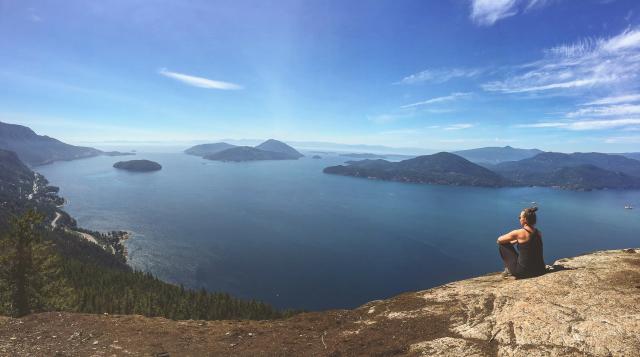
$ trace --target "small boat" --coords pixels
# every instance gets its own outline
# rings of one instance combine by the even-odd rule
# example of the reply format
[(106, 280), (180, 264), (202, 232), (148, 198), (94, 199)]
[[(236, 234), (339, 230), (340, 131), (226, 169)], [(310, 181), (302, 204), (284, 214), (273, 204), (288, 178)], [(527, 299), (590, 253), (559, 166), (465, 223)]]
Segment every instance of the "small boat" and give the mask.
[(631, 205), (625, 205), (624, 208), (627, 209), (633, 209), (633, 206)]

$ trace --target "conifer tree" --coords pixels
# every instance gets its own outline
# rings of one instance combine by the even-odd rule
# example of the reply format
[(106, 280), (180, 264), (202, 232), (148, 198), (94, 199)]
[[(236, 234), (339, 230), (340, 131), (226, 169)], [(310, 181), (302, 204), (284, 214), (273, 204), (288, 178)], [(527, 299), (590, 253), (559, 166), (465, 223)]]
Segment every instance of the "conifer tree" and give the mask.
[(4, 289), (3, 294), (8, 297), (9, 306), (4, 306), (5, 312), (17, 317), (26, 315), (35, 310), (56, 309), (63, 307), (68, 303), (69, 295), (63, 279), (60, 279), (57, 258), (50, 248), (49, 244), (43, 242), (41, 233), (43, 216), (33, 210), (29, 210), (21, 216), (12, 218), (10, 231), (0, 240), (0, 278), (3, 282), (0, 286)]

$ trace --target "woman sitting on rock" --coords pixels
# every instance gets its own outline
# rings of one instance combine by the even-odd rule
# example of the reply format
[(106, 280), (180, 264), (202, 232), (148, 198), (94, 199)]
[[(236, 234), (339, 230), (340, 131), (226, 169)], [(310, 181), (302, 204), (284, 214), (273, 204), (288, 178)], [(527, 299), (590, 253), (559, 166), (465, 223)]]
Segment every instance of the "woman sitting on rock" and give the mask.
[[(543, 251), (542, 234), (535, 226), (537, 218), (536, 215), (537, 207), (526, 208), (520, 213), (519, 218), (521, 229), (517, 229), (503, 235), (498, 238), (499, 251), (505, 266), (505, 275), (510, 274), (518, 278), (524, 278), (538, 276), (545, 273), (545, 265), (543, 257)], [(514, 246), (517, 242), (519, 254), (516, 250)]]

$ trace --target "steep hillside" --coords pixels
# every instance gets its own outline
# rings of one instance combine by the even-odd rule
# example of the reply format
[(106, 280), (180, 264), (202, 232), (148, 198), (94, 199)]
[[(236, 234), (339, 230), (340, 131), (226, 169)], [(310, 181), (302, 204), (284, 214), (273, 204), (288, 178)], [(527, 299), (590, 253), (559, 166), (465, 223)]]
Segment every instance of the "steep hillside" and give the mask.
[(101, 151), (93, 148), (69, 145), (51, 137), (39, 135), (29, 128), (24, 126), (0, 122), (0, 149), (15, 151), (22, 161), (32, 166), (46, 164), (54, 161), (67, 160), (96, 156), (101, 154)]
[(608, 154), (593, 152), (588, 153), (577, 153), (569, 154), (572, 158), (583, 164), (588, 164), (596, 166), (609, 171), (620, 172), (631, 176), (640, 177), (640, 161), (622, 155)]
[(0, 354), (44, 356), (59, 355), (80, 356), (91, 355), (190, 356), (210, 355), (215, 356), (369, 356), (373, 355), (440, 356), (640, 356), (640, 299), (640, 250), (629, 250), (603, 251), (557, 261), (553, 271), (541, 277), (522, 280), (503, 278), (497, 273), (447, 284), (433, 289), (407, 293), (385, 300), (373, 301), (353, 310), (338, 310), (300, 314), (284, 320), (264, 321), (175, 321), (137, 316), (54, 313), (35, 314), (20, 319), (0, 318)]
[[(0, 150), (0, 246), (0, 257), (3, 263), (0, 267), (0, 314), (13, 314), (11, 301), (12, 291), (7, 279), (6, 262), (14, 262), (18, 259), (11, 239), (5, 234), (10, 231), (12, 218), (19, 217), (28, 210), (34, 210), (42, 215), (43, 222), (30, 224), (35, 230), (34, 236), (42, 238), (43, 243), (36, 239), (36, 246), (33, 251), (51, 260), (47, 270), (46, 282), (37, 292), (37, 303), (30, 304), (29, 311), (65, 311), (95, 313), (100, 312), (135, 314), (182, 319), (196, 318), (208, 320), (226, 318), (259, 319), (280, 317), (291, 312), (283, 313), (266, 304), (251, 300), (241, 300), (224, 293), (217, 293), (188, 289), (161, 281), (149, 274), (134, 270), (126, 264), (126, 253), (122, 241), (128, 237), (127, 232), (96, 232), (77, 227), (75, 220), (58, 207), (64, 200), (57, 195), (58, 187), (51, 187), (43, 176), (35, 173), (23, 164), (13, 152)], [(4, 355), (0, 349), (0, 356)]]

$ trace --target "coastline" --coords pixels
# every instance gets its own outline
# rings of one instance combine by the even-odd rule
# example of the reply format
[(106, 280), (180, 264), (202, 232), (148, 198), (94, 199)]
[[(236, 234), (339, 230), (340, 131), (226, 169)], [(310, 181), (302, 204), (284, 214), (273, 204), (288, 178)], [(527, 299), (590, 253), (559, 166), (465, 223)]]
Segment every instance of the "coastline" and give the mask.
[[(75, 219), (67, 212), (61, 209), (62, 206), (57, 206), (55, 212), (55, 218), (48, 224), (52, 230), (61, 229), (68, 233), (75, 235), (87, 241), (100, 247), (107, 252), (122, 260), (126, 265), (128, 261), (128, 253), (125, 242), (128, 241), (132, 234), (130, 231), (116, 231), (116, 230), (104, 232), (91, 230), (83, 227), (78, 227)], [(67, 225), (63, 222), (59, 222), (62, 217), (68, 217), (71, 221), (71, 225)]]

